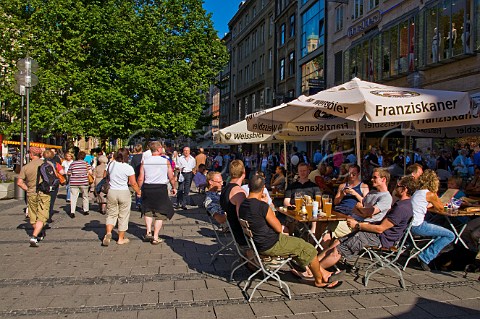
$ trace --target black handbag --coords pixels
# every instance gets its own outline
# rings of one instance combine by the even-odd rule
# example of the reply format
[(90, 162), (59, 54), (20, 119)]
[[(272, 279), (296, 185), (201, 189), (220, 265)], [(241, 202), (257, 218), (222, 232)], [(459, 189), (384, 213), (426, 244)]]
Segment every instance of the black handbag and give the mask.
[[(96, 187), (96, 191), (97, 193), (101, 193), (108, 194), (110, 186), (109, 181), (110, 183), (110, 177), (109, 166), (107, 166), (106, 173), (106, 177), (101, 180), (97, 185)], [(112, 164), (112, 168), (113, 166), (115, 164)]]

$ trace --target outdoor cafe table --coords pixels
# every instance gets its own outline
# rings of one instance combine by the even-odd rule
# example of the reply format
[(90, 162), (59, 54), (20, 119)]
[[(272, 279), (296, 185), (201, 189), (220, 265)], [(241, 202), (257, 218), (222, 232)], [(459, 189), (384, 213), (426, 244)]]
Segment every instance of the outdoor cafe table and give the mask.
[(283, 209), (277, 208), (276, 210), (282, 214), (296, 221), (300, 225), (303, 232), (307, 232), (314, 241), (316, 248), (325, 249), (321, 245), (321, 239), (324, 235), (320, 236), (320, 239), (317, 239), (314, 232), (312, 232), (309, 226), (311, 222), (324, 223), (334, 222), (341, 221), (346, 221), (348, 216), (338, 212), (332, 211), (331, 217), (327, 217), (319, 214), (316, 218), (310, 217), (312, 218), (304, 218), (294, 210)]
[(457, 228), (453, 222), (451, 218), (457, 217), (461, 217), (465, 216), (469, 217), (474, 216), (480, 216), (480, 211), (468, 211), (464, 209), (457, 210), (450, 210), (446, 212), (444, 211), (429, 210), (429, 212), (444, 216), (450, 226), (456, 237), (454, 243), (456, 244), (459, 240), (465, 248), (468, 249), (468, 247), (461, 237), (461, 236), (467, 225), (466, 223), (461, 225)]

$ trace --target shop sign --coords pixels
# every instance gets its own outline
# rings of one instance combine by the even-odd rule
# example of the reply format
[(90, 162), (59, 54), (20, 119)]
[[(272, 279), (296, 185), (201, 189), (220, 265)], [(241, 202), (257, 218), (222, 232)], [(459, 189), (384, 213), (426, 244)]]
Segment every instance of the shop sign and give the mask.
[(348, 28), (348, 37), (353, 37), (370, 29), (379, 24), (381, 20), (381, 15), (380, 11), (377, 10), (371, 15), (361, 20), (356, 24)]

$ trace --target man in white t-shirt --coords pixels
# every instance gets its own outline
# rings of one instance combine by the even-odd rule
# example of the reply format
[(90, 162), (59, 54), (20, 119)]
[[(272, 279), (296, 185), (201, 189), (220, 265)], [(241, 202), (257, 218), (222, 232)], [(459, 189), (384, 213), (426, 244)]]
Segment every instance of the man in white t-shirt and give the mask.
[[(191, 156), (189, 147), (184, 147), (183, 152), (183, 156), (180, 157), (178, 161), (178, 165), (181, 173), (181, 177), (179, 177), (179, 188), (178, 191), (176, 208), (180, 207), (185, 210), (188, 209), (186, 205), (190, 203), (189, 198), (189, 194), (193, 177), (196, 172), (196, 162), (195, 157)], [(180, 181), (182, 179), (184, 181)]]

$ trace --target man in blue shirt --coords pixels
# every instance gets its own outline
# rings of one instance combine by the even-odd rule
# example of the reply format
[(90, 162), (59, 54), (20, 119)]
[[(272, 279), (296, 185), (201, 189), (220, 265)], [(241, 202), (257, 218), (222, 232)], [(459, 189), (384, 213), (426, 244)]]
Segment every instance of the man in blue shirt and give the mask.
[(317, 166), (321, 161), (323, 157), (320, 150), (318, 149), (317, 149), (314, 155), (313, 160), (315, 165)]

